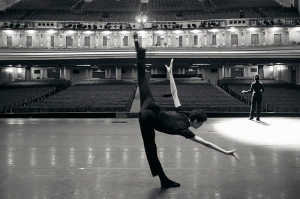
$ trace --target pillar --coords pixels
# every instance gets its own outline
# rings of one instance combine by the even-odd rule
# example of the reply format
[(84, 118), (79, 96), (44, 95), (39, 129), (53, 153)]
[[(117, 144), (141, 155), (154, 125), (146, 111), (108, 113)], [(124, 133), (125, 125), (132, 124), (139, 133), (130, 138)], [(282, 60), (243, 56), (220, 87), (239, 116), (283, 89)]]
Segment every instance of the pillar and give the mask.
[(263, 67), (265, 65), (258, 65), (258, 74), (261, 80), (265, 79), (264, 78), (264, 74)]
[(112, 78), (111, 73), (111, 69), (105, 69), (105, 78)]
[(25, 81), (30, 81), (31, 79), (31, 66), (27, 66), (25, 72)]
[(121, 68), (117, 68), (116, 66), (116, 80), (121, 80)]

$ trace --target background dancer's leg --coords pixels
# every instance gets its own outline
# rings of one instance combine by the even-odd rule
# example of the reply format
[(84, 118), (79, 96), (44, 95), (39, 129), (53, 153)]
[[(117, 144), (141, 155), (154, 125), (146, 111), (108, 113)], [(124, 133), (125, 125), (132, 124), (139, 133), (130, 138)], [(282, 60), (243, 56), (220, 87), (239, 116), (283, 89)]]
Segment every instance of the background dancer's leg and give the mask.
[(251, 105), (251, 109), (250, 118), (253, 118), (254, 116), (254, 114), (256, 110), (257, 97), (255, 96), (252, 97)]

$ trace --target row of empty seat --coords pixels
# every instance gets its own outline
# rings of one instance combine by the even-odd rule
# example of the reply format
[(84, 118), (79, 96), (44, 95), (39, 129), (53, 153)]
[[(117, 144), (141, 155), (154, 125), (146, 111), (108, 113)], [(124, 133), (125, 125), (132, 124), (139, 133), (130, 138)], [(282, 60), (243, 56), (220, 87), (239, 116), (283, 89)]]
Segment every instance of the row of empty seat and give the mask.
[(22, 0), (17, 3), (16, 3), (9, 9), (12, 10), (35, 10), (35, 11), (39, 10), (44, 11), (55, 11), (57, 12), (62, 11), (66, 11), (66, 12), (70, 11), (72, 6), (81, 1), (82, 0), (50, 0), (52, 1), (46, 0)]
[(47, 96), (52, 95), (59, 91), (64, 89), (69, 86), (70, 86), (70, 82), (68, 81), (41, 81), (37, 82), (36, 81), (32, 82), (17, 82), (2, 84), (0, 86), (0, 112), (9, 112), (13, 109), (17, 107), (23, 106), (46, 97)]
[[(299, 102), (300, 94), (300, 88), (295, 85), (287, 83), (282, 81), (272, 80), (261, 80), (265, 88), (265, 93), (264, 91), (263, 96), (262, 107), (263, 111), (274, 112), (300, 112), (300, 100)], [(244, 90), (249, 90), (251, 84), (254, 80), (219, 80), (219, 86), (238, 99), (246, 103), (251, 104), (251, 94), (242, 94), (241, 91)]]
[[(178, 95), (184, 111), (189, 112), (196, 108), (199, 108), (205, 111), (210, 112), (247, 112), (250, 110), (250, 106), (242, 102), (237, 100), (231, 96), (223, 92), (223, 91), (207, 82), (203, 82), (201, 83), (198, 81), (193, 82), (193, 81), (188, 82), (184, 81), (176, 80)], [(174, 103), (172, 97), (163, 97), (164, 94), (170, 94), (170, 86), (168, 81), (158, 81), (156, 82), (151, 82), (150, 85), (155, 101), (166, 111), (174, 111)]]
[(80, 83), (76, 85), (64, 90), (52, 96), (28, 105), (29, 106), (19, 107), (12, 110), (16, 113), (31, 112), (129, 112), (131, 105), (135, 95), (136, 87), (136, 82), (114, 81), (106, 81), (88, 80)]

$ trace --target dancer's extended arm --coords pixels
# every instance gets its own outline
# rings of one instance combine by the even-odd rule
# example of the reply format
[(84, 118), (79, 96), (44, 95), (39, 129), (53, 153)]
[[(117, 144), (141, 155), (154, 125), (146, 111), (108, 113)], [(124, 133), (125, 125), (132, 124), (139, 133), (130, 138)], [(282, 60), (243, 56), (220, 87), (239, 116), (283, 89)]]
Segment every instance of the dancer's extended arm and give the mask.
[(251, 84), (250, 90), (245, 91), (244, 89), (242, 92), (243, 93), (248, 93), (253, 92), (253, 84)]
[(189, 138), (193, 141), (201, 144), (209, 148), (213, 149), (226, 155), (230, 155), (234, 157), (238, 160), (239, 160), (239, 157), (237, 153), (235, 153), (235, 150), (227, 151), (210, 142), (207, 141), (198, 136), (193, 137), (195, 138)]
[(171, 92), (174, 102), (176, 108), (180, 106), (181, 106), (178, 96), (177, 89), (173, 76), (172, 70), (173, 64), (173, 59), (171, 59), (170, 66), (165, 65), (166, 68), (168, 73), (169, 73), (170, 81), (170, 86)]

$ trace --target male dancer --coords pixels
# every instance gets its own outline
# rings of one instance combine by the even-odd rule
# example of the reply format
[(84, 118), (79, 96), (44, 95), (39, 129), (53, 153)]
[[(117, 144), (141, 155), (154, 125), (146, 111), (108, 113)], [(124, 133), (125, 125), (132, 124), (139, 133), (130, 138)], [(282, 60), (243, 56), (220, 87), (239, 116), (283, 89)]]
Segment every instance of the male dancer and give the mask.
[[(262, 92), (264, 92), (264, 87), (262, 83), (260, 82), (259, 81), (259, 75), (255, 75), (254, 78), (255, 80), (256, 81), (251, 84), (250, 90), (247, 91), (243, 90), (242, 93), (248, 93), (253, 92), (252, 97), (251, 108), (250, 115), (249, 119), (251, 120), (253, 119), (255, 110), (256, 110), (256, 120), (260, 122), (261, 101), (262, 103)], [(257, 107), (256, 105), (257, 102)]]
[(155, 142), (155, 130), (168, 134), (175, 135), (179, 135), (225, 154), (233, 156), (238, 160), (238, 156), (235, 152), (235, 150), (227, 151), (211, 143), (206, 141), (192, 132), (187, 128), (192, 127), (196, 129), (200, 127), (207, 118), (206, 114), (202, 110), (198, 109), (193, 110), (188, 118), (184, 113), (178, 98), (176, 85), (172, 74), (173, 60), (171, 60), (170, 67), (166, 66), (167, 70), (170, 75), (170, 83), (171, 91), (176, 109), (176, 113), (167, 113), (155, 102), (148, 83), (145, 76), (145, 49), (139, 47), (137, 34), (135, 32), (134, 36), (134, 40), (137, 53), (138, 80), (138, 84), (140, 93), (140, 100), (141, 108), (139, 114), (139, 121), (146, 154), (153, 177), (158, 175), (160, 179), (162, 187), (179, 187), (180, 184), (169, 179), (165, 174), (158, 158), (157, 153), (157, 148)]

